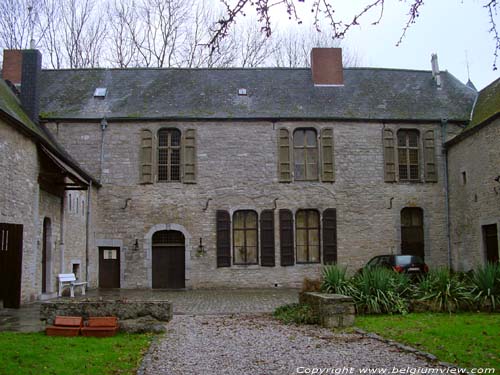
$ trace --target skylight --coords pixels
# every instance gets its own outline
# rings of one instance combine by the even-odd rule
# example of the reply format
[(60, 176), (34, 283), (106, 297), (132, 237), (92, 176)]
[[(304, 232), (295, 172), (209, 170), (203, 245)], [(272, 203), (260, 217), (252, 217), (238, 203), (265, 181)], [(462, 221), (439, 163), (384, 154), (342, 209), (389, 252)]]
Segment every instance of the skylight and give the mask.
[(104, 98), (106, 96), (107, 92), (107, 88), (96, 88), (94, 93), (94, 97)]

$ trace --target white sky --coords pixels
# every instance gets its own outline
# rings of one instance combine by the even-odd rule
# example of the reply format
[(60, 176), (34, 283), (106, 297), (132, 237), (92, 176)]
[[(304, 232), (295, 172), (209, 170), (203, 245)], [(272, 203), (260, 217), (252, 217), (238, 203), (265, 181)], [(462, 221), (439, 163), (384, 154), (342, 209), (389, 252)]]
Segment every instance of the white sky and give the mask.
[[(421, 8), (421, 15), (408, 31), (400, 47), (395, 47), (406, 21), (408, 10), (412, 0), (401, 1), (387, 0), (383, 20), (379, 25), (372, 26), (370, 22), (379, 17), (361, 20), (359, 26), (349, 32), (345, 42), (361, 57), (360, 66), (369, 66), (389, 68), (401, 68), (430, 70), (431, 53), (438, 53), (439, 66), (441, 70), (447, 70), (464, 83), (467, 81), (466, 52), (468, 57), (471, 80), (479, 91), (500, 76), (500, 57), (497, 62), (499, 70), (493, 71), (493, 54), (495, 45), (492, 36), (488, 31), (489, 27), (487, 10), (482, 7), (485, 1), (473, 0), (427, 0)], [(358, 10), (367, 0), (330, 0), (340, 14), (352, 14), (352, 9)], [(299, 14), (304, 20), (304, 25), (309, 23), (311, 0), (299, 4)], [(279, 24), (285, 26), (289, 21), (282, 15), (283, 9), (275, 13)], [(496, 14), (497, 25), (500, 29), (500, 14)]]

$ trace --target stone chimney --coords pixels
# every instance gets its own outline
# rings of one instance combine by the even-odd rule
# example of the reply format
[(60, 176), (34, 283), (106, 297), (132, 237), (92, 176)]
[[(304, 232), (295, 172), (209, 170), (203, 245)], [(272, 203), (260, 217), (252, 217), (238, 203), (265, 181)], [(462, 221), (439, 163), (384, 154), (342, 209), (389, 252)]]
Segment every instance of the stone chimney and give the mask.
[(28, 115), (32, 120), (37, 123), (39, 119), (39, 104), (40, 100), (39, 85), (42, 58), (41, 54), (38, 50), (32, 49), (30, 50), (4, 50), (2, 77), (5, 80), (10, 82), (20, 93), (21, 104)]
[(315, 86), (344, 86), (343, 76), (342, 55), (342, 48), (313, 48), (311, 51), (311, 66), (313, 82)]
[(438, 63), (438, 57), (435, 53), (431, 55), (431, 58), (432, 74), (438, 88), (439, 89), (441, 89), (441, 80), (439, 68)]

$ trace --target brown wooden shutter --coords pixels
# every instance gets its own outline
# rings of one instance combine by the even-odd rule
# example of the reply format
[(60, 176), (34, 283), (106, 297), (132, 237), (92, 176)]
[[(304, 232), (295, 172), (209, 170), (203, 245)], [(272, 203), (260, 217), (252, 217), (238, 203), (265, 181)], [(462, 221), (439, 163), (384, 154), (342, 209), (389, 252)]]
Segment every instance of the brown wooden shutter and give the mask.
[(216, 241), (217, 245), (217, 267), (230, 267), (231, 263), (231, 254), (230, 250), (231, 246), (230, 237), (230, 217), (229, 212), (221, 210), (217, 210), (216, 217), (217, 228), (216, 229), (217, 233), (217, 237)]
[(185, 131), (184, 142), (184, 162), (183, 164), (184, 176), (183, 183), (196, 183), (196, 133), (195, 129), (189, 129)]
[(275, 267), (275, 254), (274, 231), (274, 211), (270, 210), (264, 210), (261, 214), (260, 224), (261, 254), (261, 265), (264, 266)]
[(153, 158), (153, 139), (152, 132), (144, 128), (141, 132), (141, 143), (140, 166), (140, 182), (144, 184), (150, 183), (154, 183)]
[(282, 208), (279, 212), (280, 226), (280, 242), (281, 262), (281, 266), (289, 266), (294, 265), (294, 246), (293, 215), (291, 211)]
[(395, 156), (394, 135), (392, 130), (388, 129), (384, 129), (383, 134), (384, 156), (384, 178), (385, 182), (396, 182)]
[(323, 230), (323, 263), (326, 264), (337, 263), (337, 225), (336, 208), (331, 208), (327, 209), (323, 212), (323, 218), (322, 222)]
[(278, 144), (278, 160), (279, 165), (278, 166), (279, 182), (291, 182), (291, 171), (290, 148), (290, 144), (289, 131), (286, 129), (279, 129)]
[(321, 155), (322, 165), (321, 174), (323, 182), (335, 182), (334, 153), (333, 130), (332, 128), (324, 128), (321, 132)]
[(437, 170), (435, 160), (435, 139), (434, 130), (429, 130), (425, 132), (424, 141), (424, 155), (425, 169), (424, 167), (425, 175), (425, 181), (430, 182), (437, 182)]

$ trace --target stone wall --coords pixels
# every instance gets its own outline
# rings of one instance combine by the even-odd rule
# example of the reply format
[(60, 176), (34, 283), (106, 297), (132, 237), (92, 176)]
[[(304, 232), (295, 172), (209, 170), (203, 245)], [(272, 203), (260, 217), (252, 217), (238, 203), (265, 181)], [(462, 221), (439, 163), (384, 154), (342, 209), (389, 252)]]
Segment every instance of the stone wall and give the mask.
[[(268, 122), (209, 122), (141, 123), (111, 121), (104, 135), (103, 163), (100, 167), (101, 128), (98, 123), (70, 123), (48, 124), (61, 142), (84, 167), (94, 172), (102, 170), (102, 186), (98, 191), (95, 230), (96, 246), (113, 245), (121, 247), (121, 286), (126, 288), (151, 287), (151, 237), (155, 230), (173, 229), (182, 231), (186, 238), (186, 283), (188, 287), (246, 287), (299, 286), (304, 277), (317, 277), (321, 268), (320, 264), (302, 264), (286, 267), (279, 266), (279, 235), (278, 210), (284, 208), (292, 210), (337, 208), (338, 261), (354, 271), (375, 255), (400, 251), (400, 212), (403, 207), (422, 207), (424, 215), (426, 261), (432, 266), (447, 265), (447, 253), (443, 159), (439, 140), (440, 126), (436, 124), (396, 124), (384, 125), (395, 130), (400, 128), (435, 129), (438, 183), (385, 183), (382, 138), (383, 123), (320, 122), (316, 123)], [(232, 213), (240, 208), (258, 211), (275, 208), (275, 231), (276, 267), (244, 266), (216, 268), (216, 210), (221, 209)], [(335, 183), (307, 182), (279, 183), (277, 175), (277, 131), (281, 126), (292, 130), (297, 127), (334, 127), (336, 178)], [(181, 130), (196, 128), (197, 145), (197, 184), (170, 183), (139, 184), (140, 129), (147, 128), (155, 132), (162, 127), (175, 127)], [(207, 254), (199, 257), (195, 254), (201, 237)], [(94, 246), (92, 259), (96, 259), (98, 249)], [(135, 250), (136, 238), (140, 247)]]
[(37, 285), (38, 245), (38, 200), (39, 188), (37, 183), (38, 171), (37, 146), (27, 137), (15, 130), (9, 125), (0, 120), (0, 222), (18, 224), (23, 224), (23, 261), (21, 285), (21, 297), (22, 303), (35, 300), (39, 293)]
[[(87, 202), (86, 192), (72, 192), (74, 199), (78, 195), (80, 204), (78, 213), (65, 210), (65, 238), (64, 267), (61, 269), (61, 240), (60, 236), (61, 226), (61, 209), (62, 199), (42, 189), (38, 183), (38, 178), (40, 167), (40, 160), (36, 145), (34, 141), (9, 125), (0, 121), (0, 185), (0, 222), (5, 223), (23, 224), (23, 246), (21, 288), (21, 303), (25, 304), (36, 300), (42, 297), (42, 257), (44, 220), (48, 219), (50, 223), (50, 231), (47, 250), (48, 259), (47, 295), (57, 292), (57, 275), (62, 272), (72, 272), (72, 263), (80, 262), (81, 278), (85, 279), (86, 217), (81, 212), (81, 202), (83, 198)], [(94, 247), (92, 237), (90, 246)], [(98, 267), (95, 261), (92, 266)], [(93, 275), (98, 272), (94, 268)]]
[(500, 173), (500, 148), (498, 144), (500, 137), (500, 118), (472, 133), (467, 137), (449, 148), (449, 181), (451, 228), (452, 256), (454, 268), (467, 271), (477, 265), (484, 264), (486, 258), (483, 239), (482, 225), (497, 224), (497, 232), (500, 227), (500, 183), (494, 180)]

